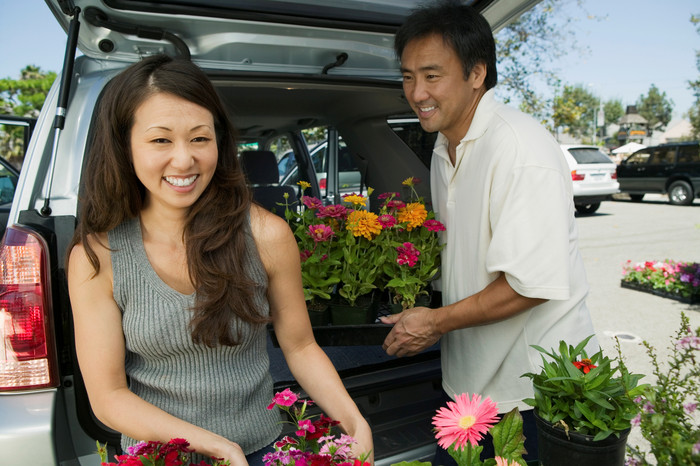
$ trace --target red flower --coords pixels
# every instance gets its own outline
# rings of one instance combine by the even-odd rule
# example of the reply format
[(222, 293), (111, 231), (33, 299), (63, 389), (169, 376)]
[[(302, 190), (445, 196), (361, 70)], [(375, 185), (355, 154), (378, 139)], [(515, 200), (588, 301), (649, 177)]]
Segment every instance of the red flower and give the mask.
[(584, 374), (589, 374), (590, 370), (596, 368), (597, 366), (592, 364), (592, 360), (585, 358), (580, 361), (573, 361), (574, 366), (578, 369), (583, 371)]
[(438, 221), (433, 219), (429, 219), (424, 222), (422, 226), (432, 232), (445, 231), (445, 227), (442, 223)]

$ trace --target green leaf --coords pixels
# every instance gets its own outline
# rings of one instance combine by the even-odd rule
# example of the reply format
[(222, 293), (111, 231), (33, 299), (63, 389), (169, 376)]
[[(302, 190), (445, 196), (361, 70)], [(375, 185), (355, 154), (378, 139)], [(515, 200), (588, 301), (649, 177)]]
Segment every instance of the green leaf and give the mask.
[(495, 454), (509, 460), (513, 460), (522, 459), (522, 455), (526, 452), (524, 445), (525, 438), (523, 434), (523, 420), (517, 407), (512, 410), (508, 413), (491, 429), (490, 433), (492, 434)]

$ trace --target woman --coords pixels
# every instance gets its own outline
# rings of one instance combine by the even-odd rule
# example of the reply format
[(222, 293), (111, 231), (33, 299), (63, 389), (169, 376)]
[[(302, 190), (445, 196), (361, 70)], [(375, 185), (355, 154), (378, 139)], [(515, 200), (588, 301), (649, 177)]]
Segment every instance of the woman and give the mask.
[(332, 364), (314, 340), (303, 298), (298, 250), (292, 234), (284, 220), (251, 203), (251, 197), (237, 160), (233, 128), (207, 75), (190, 62), (157, 55), (130, 66), (109, 83), (100, 102), (93, 142), (88, 153), (78, 226), (69, 255), (68, 282), (73, 311), (78, 359), (93, 409), (100, 421), (122, 433), (122, 448), (143, 440), (167, 441), (172, 438), (185, 438), (199, 454), (230, 460), (232, 465), (257, 464), (264, 450), (280, 435), (279, 412), (266, 410), (273, 394), (266, 345), (266, 322), (271, 321), (290, 370), (307, 393), (358, 442), (356, 454), (373, 449), (370, 428), (347, 393)]

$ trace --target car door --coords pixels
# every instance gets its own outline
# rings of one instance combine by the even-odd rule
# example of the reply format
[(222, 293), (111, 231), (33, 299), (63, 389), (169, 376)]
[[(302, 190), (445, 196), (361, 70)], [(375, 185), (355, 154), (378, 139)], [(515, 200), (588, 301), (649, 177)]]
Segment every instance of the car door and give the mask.
[(646, 166), (646, 175), (639, 180), (645, 183), (647, 192), (665, 192), (667, 178), (672, 174), (676, 164), (677, 146), (662, 146), (653, 149), (649, 161)]
[(621, 190), (633, 192), (638, 191), (645, 191), (646, 187), (646, 179), (648, 176), (648, 169), (651, 158), (651, 153), (650, 148), (640, 150), (636, 152), (622, 162), (617, 169), (618, 180)]

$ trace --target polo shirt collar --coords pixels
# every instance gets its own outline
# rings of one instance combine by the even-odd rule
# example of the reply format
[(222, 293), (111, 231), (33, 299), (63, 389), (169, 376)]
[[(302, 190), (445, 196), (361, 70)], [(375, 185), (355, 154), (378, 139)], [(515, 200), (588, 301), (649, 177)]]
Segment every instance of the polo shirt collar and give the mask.
[[(466, 134), (460, 141), (460, 146), (469, 141), (478, 139), (485, 133), (489, 126), (489, 122), (496, 109), (500, 104), (495, 99), (495, 88), (491, 88), (484, 94), (479, 102), (470, 126)], [(446, 157), (449, 160), (447, 153), (448, 139), (440, 132), (436, 140), (435, 148), (438, 155)]]

